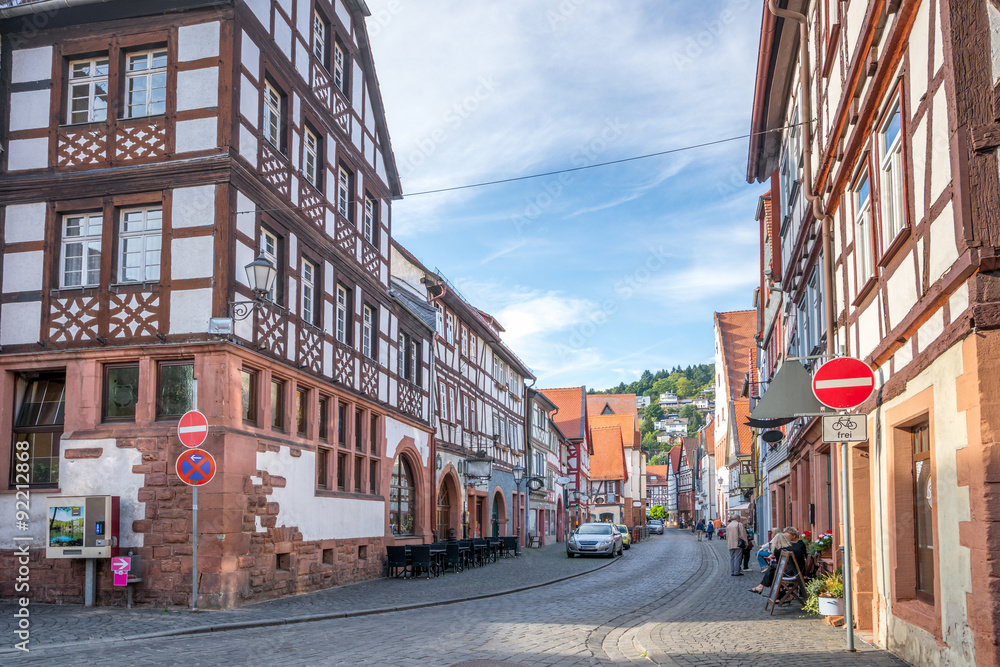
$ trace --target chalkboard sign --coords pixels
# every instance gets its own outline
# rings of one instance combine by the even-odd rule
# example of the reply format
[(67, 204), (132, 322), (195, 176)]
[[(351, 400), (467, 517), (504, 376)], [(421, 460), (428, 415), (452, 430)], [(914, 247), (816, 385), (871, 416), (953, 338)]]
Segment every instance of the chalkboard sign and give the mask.
[(790, 584), (794, 582), (783, 580), (784, 576), (794, 576), (798, 584), (795, 588), (794, 593), (800, 602), (804, 603), (803, 594), (805, 590), (804, 578), (792, 551), (788, 549), (782, 549), (765, 606), (765, 610), (769, 609), (772, 616), (778, 599), (779, 593), (788, 591), (782, 584)]

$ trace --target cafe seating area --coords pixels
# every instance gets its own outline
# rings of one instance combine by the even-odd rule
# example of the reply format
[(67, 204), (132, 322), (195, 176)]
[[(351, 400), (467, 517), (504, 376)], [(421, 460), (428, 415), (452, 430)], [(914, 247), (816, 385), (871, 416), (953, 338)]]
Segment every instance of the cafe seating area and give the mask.
[(493, 537), (437, 542), (431, 544), (387, 547), (386, 576), (393, 578), (437, 577), (449, 572), (458, 574), (468, 569), (484, 567), (503, 558), (515, 558), (521, 555), (518, 537)]

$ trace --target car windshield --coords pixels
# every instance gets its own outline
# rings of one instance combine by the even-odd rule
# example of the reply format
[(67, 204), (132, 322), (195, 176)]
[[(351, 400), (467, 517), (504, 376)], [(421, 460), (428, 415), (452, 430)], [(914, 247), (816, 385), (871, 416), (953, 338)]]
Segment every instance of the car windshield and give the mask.
[(583, 525), (578, 529), (578, 533), (584, 535), (604, 535), (611, 534), (611, 526), (609, 525)]
[(620, 533), (627, 533), (628, 531), (627, 527), (624, 525), (616, 525), (616, 527)]

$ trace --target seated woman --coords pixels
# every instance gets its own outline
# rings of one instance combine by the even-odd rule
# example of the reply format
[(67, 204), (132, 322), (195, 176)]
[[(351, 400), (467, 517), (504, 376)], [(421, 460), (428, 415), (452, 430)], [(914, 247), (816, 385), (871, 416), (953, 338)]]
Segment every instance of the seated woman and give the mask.
[[(799, 570), (804, 575), (806, 570), (807, 546), (800, 538), (798, 531), (793, 527), (787, 527), (782, 531), (791, 543), (790, 548), (798, 564)], [(790, 573), (786, 572), (786, 576), (790, 576)]]
[(769, 546), (770, 556), (770, 565), (764, 573), (760, 584), (757, 586), (748, 590), (755, 593), (762, 593), (765, 588), (769, 588), (772, 584), (774, 579), (775, 573), (781, 552), (785, 549), (791, 548), (792, 544), (784, 532), (779, 532), (772, 540)]

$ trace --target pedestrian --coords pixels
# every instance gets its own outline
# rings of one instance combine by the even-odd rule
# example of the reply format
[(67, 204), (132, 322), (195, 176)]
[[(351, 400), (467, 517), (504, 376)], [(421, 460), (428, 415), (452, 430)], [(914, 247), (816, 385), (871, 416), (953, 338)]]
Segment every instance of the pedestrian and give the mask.
[(745, 527), (739, 520), (738, 516), (734, 514), (730, 518), (730, 522), (726, 528), (726, 538), (731, 560), (731, 576), (743, 576), (740, 567), (744, 548), (747, 542), (747, 535)]
[(703, 519), (699, 519), (696, 525), (696, 532), (698, 541), (703, 541), (705, 530), (705, 523)]
[(754, 534), (752, 529), (748, 524), (746, 527), (747, 534), (746, 545), (743, 550), (742, 555), (742, 570), (749, 570), (749, 563), (752, 549), (754, 545)]
[(712, 540), (714, 529), (714, 522), (711, 520), (707, 520), (705, 528), (708, 542)]

